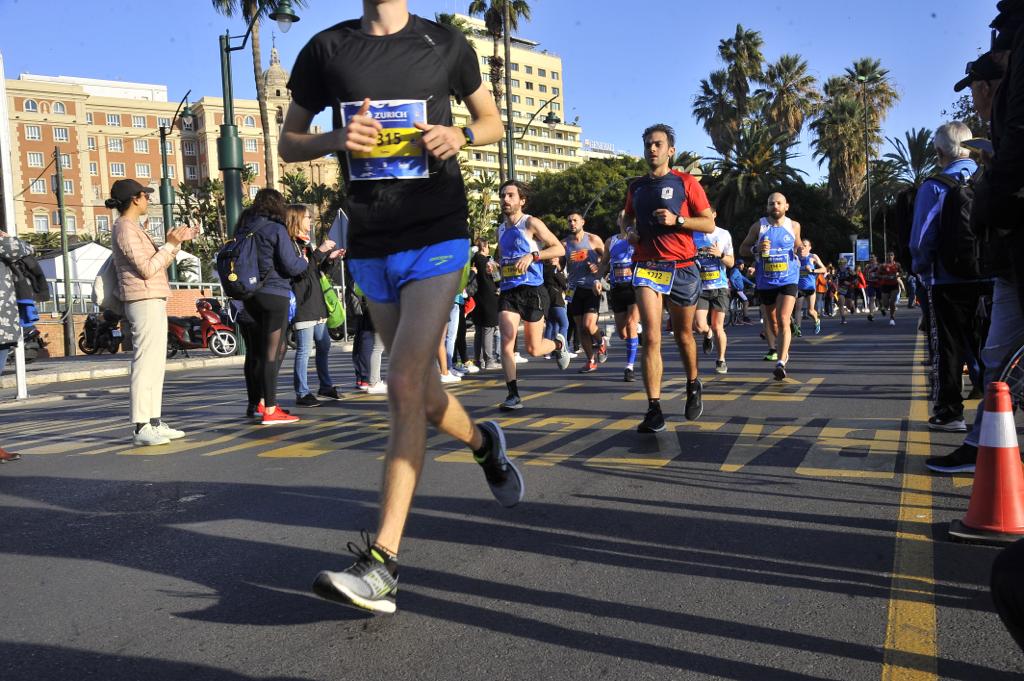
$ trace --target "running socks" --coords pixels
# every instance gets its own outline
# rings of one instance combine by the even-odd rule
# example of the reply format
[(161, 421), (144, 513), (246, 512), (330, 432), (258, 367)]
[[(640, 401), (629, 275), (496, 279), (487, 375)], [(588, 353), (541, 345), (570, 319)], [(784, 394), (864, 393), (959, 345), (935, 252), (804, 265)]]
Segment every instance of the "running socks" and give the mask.
[(371, 546), (369, 553), (372, 559), (383, 564), (392, 577), (396, 576), (398, 571), (398, 564), (397, 555), (390, 552), (390, 551), (376, 543)]
[(626, 340), (627, 354), (627, 368), (633, 368), (638, 351), (638, 338), (629, 338)]
[(516, 380), (506, 382), (509, 397), (519, 397), (518, 389)]
[(660, 398), (649, 398), (648, 403), (649, 409), (656, 409), (660, 412)]
[(481, 432), (483, 443), (479, 449), (473, 450), (474, 459), (479, 463), (485, 461), (491, 450), (493, 445), (492, 437), (487, 429), (478, 427), (478, 430)]

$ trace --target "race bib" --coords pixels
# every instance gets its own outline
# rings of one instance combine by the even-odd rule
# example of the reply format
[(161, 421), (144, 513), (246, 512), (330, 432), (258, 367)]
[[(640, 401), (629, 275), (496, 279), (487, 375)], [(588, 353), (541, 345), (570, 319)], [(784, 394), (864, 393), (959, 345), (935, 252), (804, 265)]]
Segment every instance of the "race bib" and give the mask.
[(662, 262), (656, 261), (646, 261), (637, 265), (633, 278), (633, 287), (648, 287), (662, 294), (668, 294), (671, 290), (675, 272), (675, 263), (671, 261)]
[(565, 301), (568, 303), (572, 302), (575, 291), (575, 287), (571, 287), (567, 292), (564, 297)]
[(701, 277), (702, 281), (716, 281), (721, 278), (721, 274), (720, 270), (716, 269), (711, 271), (701, 271)]
[[(371, 102), (368, 113), (383, 126), (378, 133), (376, 146), (369, 152), (347, 152), (349, 175), (352, 181), (360, 181), (394, 179), (420, 179), (429, 177), (427, 151), (416, 143), (422, 136), (422, 132), (413, 125), (418, 122), (427, 123), (426, 100), (385, 100)], [(342, 104), (343, 123), (347, 125), (348, 121), (361, 110), (362, 102), (347, 102)]]
[(777, 273), (786, 272), (788, 269), (788, 264), (786, 256), (770, 256), (764, 263), (765, 271), (768, 272)]
[(510, 259), (508, 260), (503, 260), (501, 264), (501, 279), (511, 279), (520, 276), (516, 266), (519, 259)]

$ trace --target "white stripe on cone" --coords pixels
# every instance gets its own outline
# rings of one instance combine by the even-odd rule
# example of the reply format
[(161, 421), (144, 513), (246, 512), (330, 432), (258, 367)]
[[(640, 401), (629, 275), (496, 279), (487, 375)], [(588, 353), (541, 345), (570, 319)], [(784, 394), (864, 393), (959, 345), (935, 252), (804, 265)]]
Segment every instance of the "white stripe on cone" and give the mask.
[(1014, 417), (1012, 412), (994, 412), (986, 411), (982, 423), (982, 432), (978, 443), (979, 447), (1004, 448), (1018, 448)]

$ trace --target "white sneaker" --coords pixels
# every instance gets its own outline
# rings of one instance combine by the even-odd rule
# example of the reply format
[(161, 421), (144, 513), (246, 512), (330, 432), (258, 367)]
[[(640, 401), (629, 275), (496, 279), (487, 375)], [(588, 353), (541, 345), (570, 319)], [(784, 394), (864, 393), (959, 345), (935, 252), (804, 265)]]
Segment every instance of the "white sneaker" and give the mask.
[(446, 384), (461, 382), (461, 378), (453, 373), (449, 372), (450, 373), (441, 375), (441, 383)]
[(896, 326), (896, 323), (894, 319), (890, 319), (889, 325), (892, 326)]
[(457, 377), (461, 378), (467, 373), (461, 369), (455, 367), (449, 368), (449, 373)]
[(185, 432), (171, 427), (165, 423), (161, 421), (159, 425), (155, 427), (156, 432), (162, 436), (170, 440), (182, 439), (186, 434)]
[(151, 424), (147, 423), (138, 432), (133, 434), (133, 443), (137, 446), (150, 446), (161, 445), (170, 443), (170, 439), (160, 434)]
[(371, 394), (378, 395), (387, 394), (387, 385), (385, 381), (379, 381), (379, 382), (368, 387), (366, 391), (367, 394)]
[(478, 373), (481, 369), (471, 362), (468, 362), (463, 365), (463, 369), (465, 373), (474, 374)]
[(521, 356), (520, 353), (516, 352), (514, 356), (515, 362), (516, 364), (527, 363), (529, 360), (526, 358)]

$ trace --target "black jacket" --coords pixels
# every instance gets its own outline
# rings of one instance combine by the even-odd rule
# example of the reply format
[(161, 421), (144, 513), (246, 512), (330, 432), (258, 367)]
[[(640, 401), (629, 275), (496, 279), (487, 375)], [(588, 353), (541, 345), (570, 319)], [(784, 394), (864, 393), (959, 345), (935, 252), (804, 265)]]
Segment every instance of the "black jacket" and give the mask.
[(292, 289), (296, 298), (296, 312), (292, 322), (315, 321), (328, 317), (328, 313), (320, 281), (320, 269), (327, 261), (327, 254), (307, 244), (304, 248), (309, 259), (308, 266), (303, 273), (292, 279)]
[(46, 281), (45, 275), (42, 271), (36, 259), (32, 256), (26, 256), (10, 263), (17, 300), (34, 300), (39, 303), (49, 301), (51, 297), (49, 288)]

